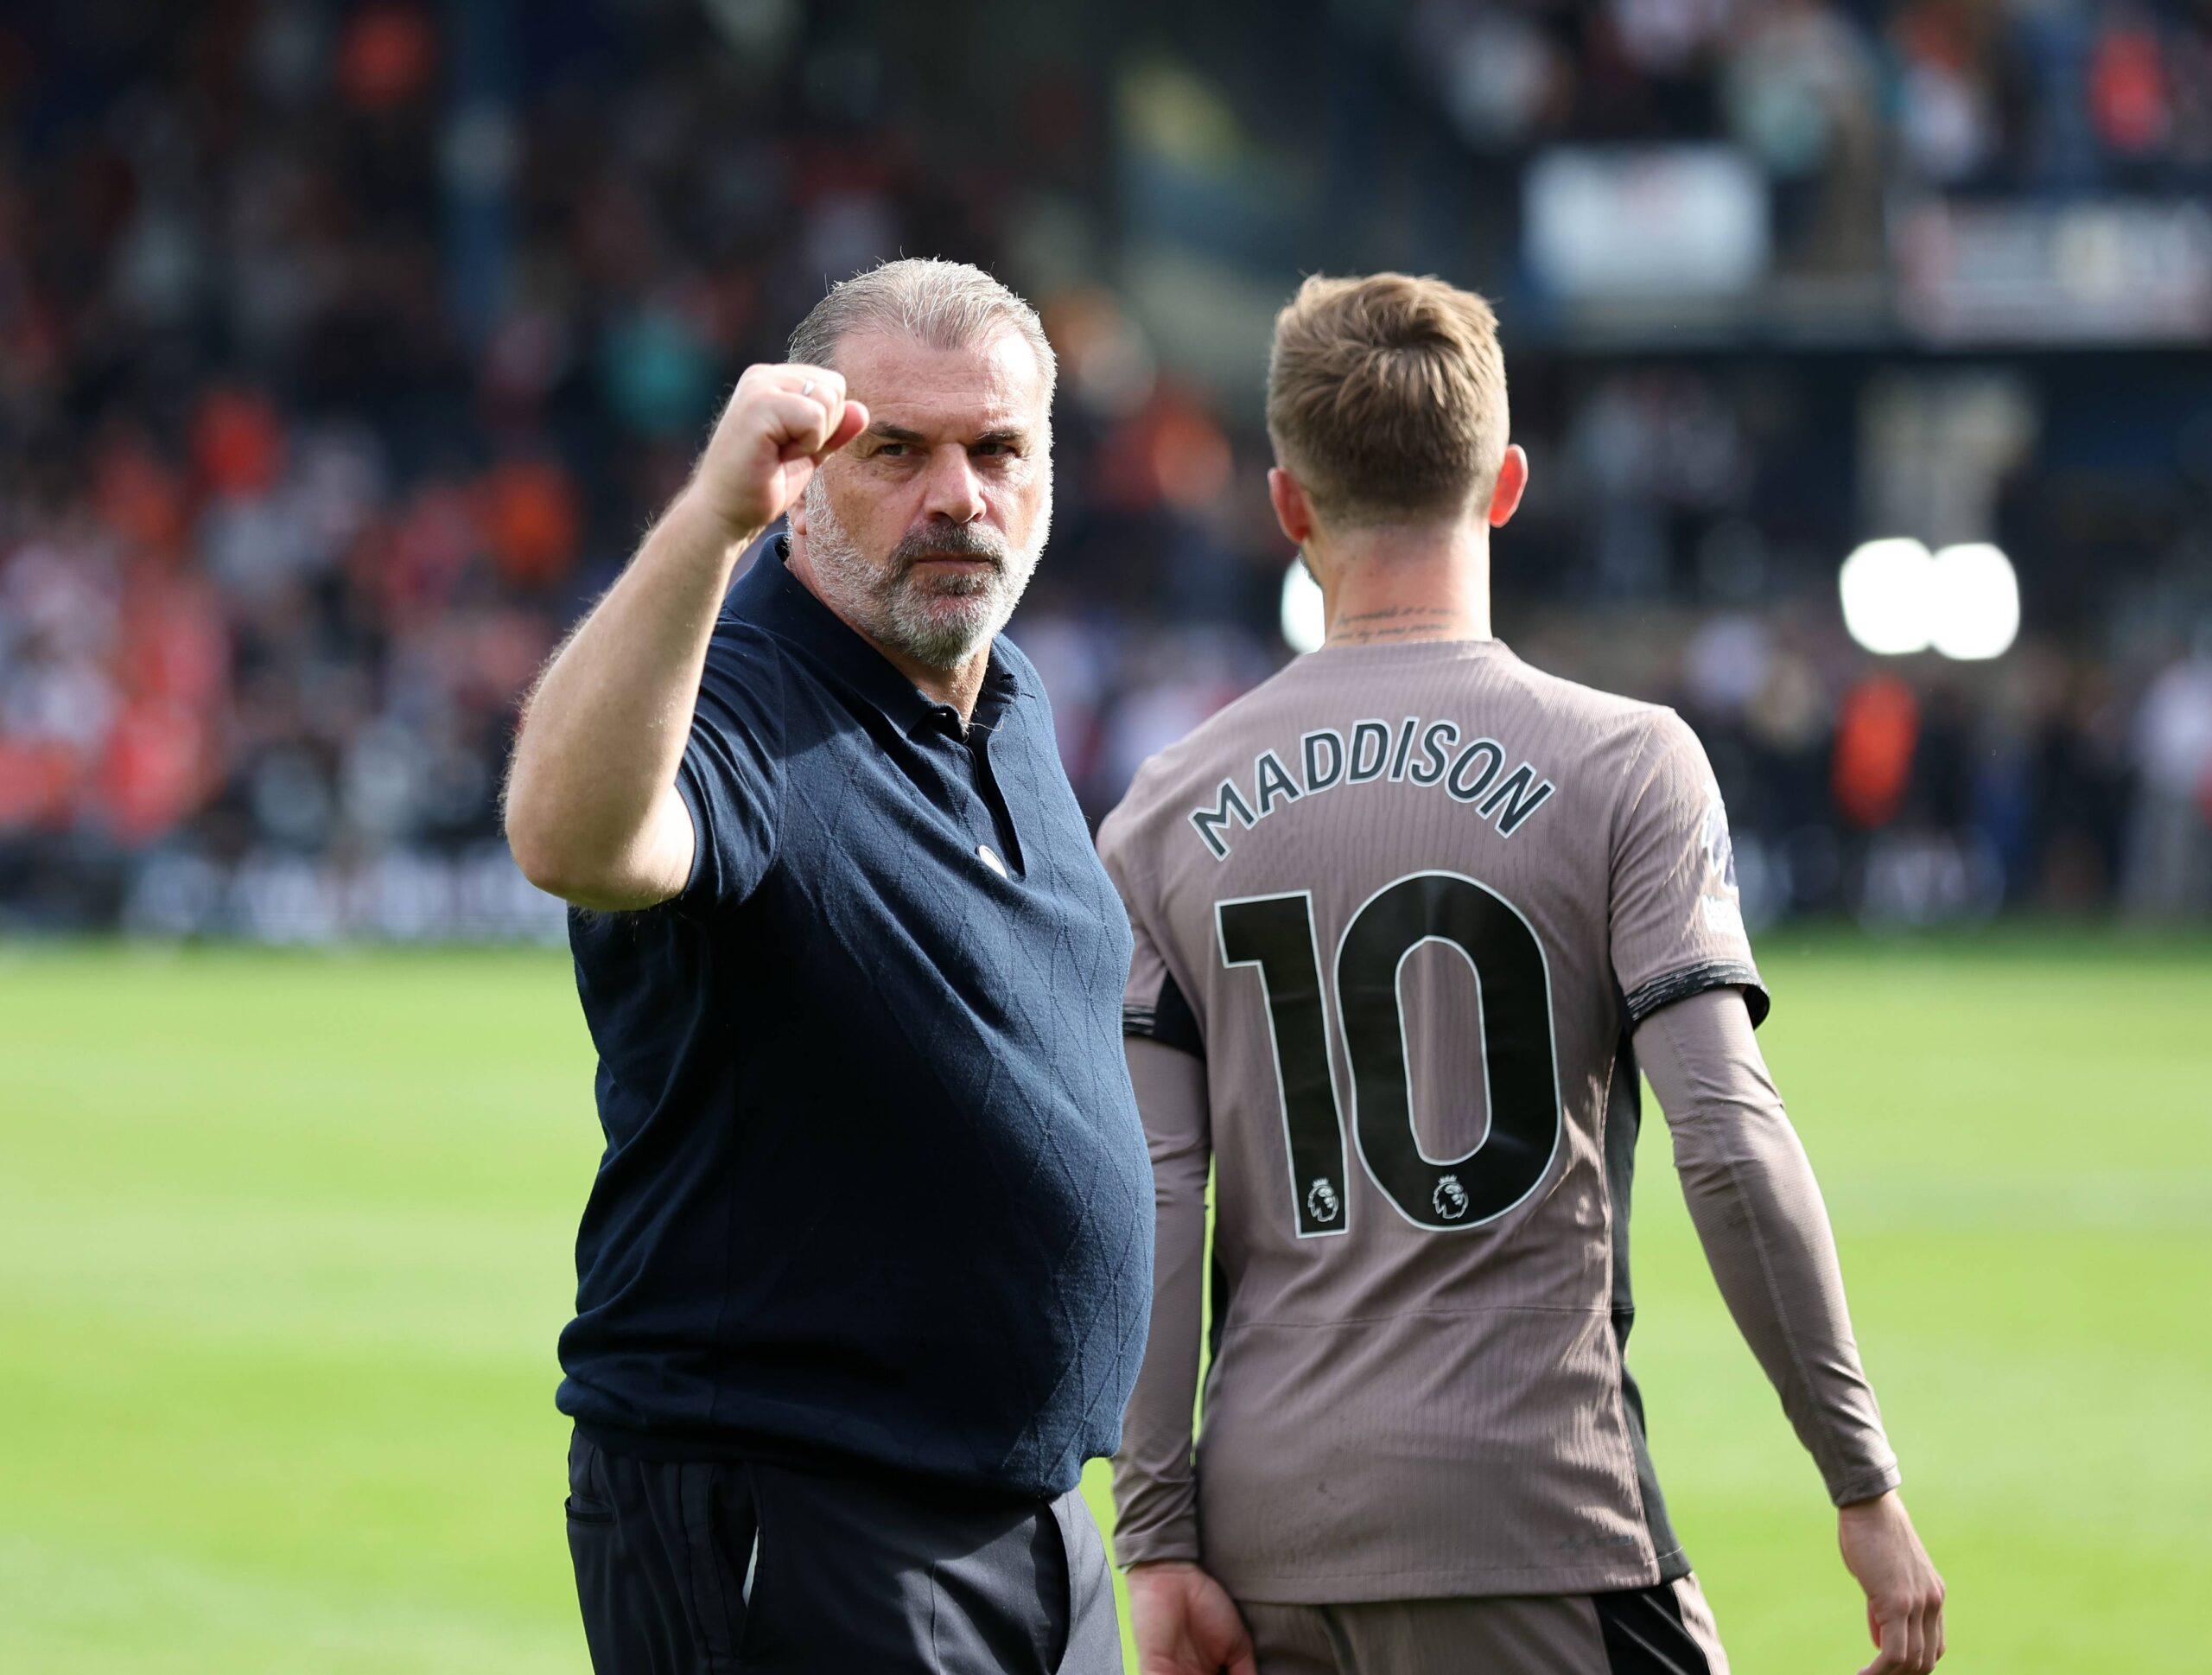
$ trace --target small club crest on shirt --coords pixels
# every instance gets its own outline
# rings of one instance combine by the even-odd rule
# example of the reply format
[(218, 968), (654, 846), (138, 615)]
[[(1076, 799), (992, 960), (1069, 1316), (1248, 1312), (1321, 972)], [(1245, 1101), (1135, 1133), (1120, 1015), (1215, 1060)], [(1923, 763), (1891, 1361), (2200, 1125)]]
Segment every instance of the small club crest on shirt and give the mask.
[(1470, 1207), (1469, 1195), (1454, 1174), (1446, 1174), (1439, 1179), (1433, 1194), (1433, 1207), (1439, 1215), (1447, 1220), (1455, 1220), (1465, 1215)]
[(1330, 1181), (1318, 1176), (1313, 1181), (1306, 1199), (1306, 1206), (1308, 1213), (1314, 1221), (1324, 1224), (1332, 1223), (1339, 1213), (1340, 1201), (1335, 1188)]

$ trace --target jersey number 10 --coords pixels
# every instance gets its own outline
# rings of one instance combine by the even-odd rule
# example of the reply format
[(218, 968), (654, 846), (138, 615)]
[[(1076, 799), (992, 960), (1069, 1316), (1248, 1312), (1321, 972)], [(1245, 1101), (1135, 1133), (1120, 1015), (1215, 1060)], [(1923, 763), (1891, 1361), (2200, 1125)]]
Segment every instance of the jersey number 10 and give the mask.
[[(1515, 908), (1485, 886), (1456, 873), (1424, 870), (1401, 878), (1369, 898), (1352, 916), (1337, 950), (1334, 985), (1351, 1076), (1353, 1138), (1365, 1174), (1407, 1221), (1440, 1232), (1474, 1228), (1497, 1220), (1528, 1197), (1547, 1176), (1564, 1135), (1547, 961), (1535, 932)], [(1216, 925), (1224, 966), (1259, 968), (1278, 1078), (1297, 1232), (1300, 1238), (1332, 1236), (1349, 1230), (1345, 1143), (1331, 1062), (1329, 1025), (1309, 891), (1219, 901)], [(1408, 956), (1431, 940), (1455, 949), (1471, 963), (1477, 981), (1489, 1130), (1472, 1150), (1457, 1158), (1433, 1158), (1421, 1148), (1414, 1124), (1399, 973)]]

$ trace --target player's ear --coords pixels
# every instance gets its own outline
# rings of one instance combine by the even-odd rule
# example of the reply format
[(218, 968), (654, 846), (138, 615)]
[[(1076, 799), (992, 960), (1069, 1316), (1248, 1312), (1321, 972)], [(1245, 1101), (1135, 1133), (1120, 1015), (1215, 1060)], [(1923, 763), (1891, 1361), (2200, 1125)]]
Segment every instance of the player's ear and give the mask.
[(1489, 524), (1494, 527), (1503, 527), (1510, 519), (1518, 506), (1528, 483), (1529, 468), (1525, 451), (1517, 444), (1509, 444), (1503, 458), (1487, 515)]
[(1285, 470), (1279, 467), (1271, 468), (1268, 475), (1269, 498), (1282, 532), (1294, 545), (1303, 547), (1313, 532), (1314, 519), (1310, 501), (1300, 484)]

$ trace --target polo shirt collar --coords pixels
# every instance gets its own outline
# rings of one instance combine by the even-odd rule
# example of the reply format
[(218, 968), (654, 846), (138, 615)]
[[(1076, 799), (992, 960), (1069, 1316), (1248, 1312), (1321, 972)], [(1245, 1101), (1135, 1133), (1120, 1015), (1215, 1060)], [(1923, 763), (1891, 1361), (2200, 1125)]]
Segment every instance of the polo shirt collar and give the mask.
[[(754, 561), (733, 588), (728, 602), (736, 614), (817, 658), (903, 733), (927, 726), (958, 728), (957, 711), (926, 695), (789, 571), (790, 535), (780, 532), (760, 547)], [(1021, 691), (1020, 682), (995, 638), (972, 721), (989, 725), (1001, 710)]]

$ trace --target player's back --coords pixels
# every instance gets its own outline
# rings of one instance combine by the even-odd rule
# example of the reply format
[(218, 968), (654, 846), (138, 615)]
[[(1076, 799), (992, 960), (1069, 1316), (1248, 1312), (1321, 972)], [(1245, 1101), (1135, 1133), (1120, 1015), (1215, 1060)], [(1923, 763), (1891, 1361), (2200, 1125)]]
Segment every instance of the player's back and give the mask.
[(1441, 1593), (1578, 1592), (1638, 1585), (1683, 1572), (1644, 1453), (1636, 1396), (1621, 1365), (1629, 1315), (1624, 1235), (1637, 1099), (1626, 1032), (1659, 1003), (1722, 983), (1757, 989), (1728, 866), (1725, 818), (1696, 741), (1673, 714), (1541, 675), (1494, 640), (1332, 647), (1302, 659), (1149, 763), (1100, 839), (1138, 929), (1130, 1028), (1204, 1054), (1216, 1165), (1216, 1348), (1199, 1444), (1200, 1518), (1209, 1566), (1239, 1598), (1343, 1602)]

